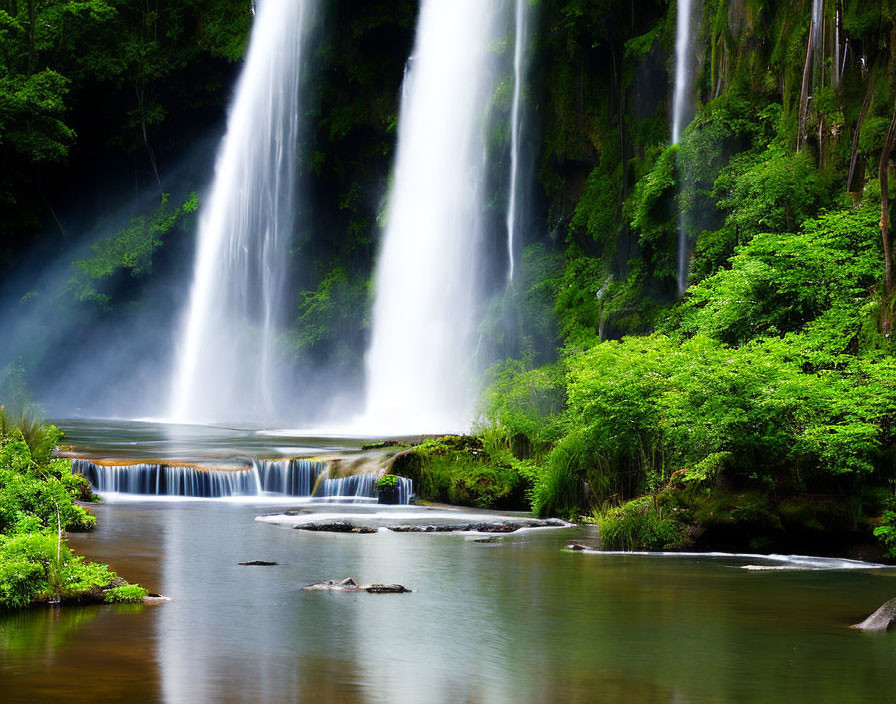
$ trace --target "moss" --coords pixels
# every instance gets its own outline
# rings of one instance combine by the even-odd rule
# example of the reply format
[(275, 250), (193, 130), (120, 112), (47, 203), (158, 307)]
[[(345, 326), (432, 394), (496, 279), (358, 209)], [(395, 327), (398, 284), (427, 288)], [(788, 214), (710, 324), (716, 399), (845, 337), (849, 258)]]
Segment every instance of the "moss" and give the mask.
[(511, 465), (499, 463), (485, 450), (482, 439), (474, 436), (446, 436), (439, 438), (430, 438), (415, 447), (396, 455), (389, 470), (394, 474), (413, 479), (417, 494), (424, 500), (487, 508), (521, 509), (526, 507), (526, 481)]
[(125, 604), (142, 603), (143, 599), (148, 595), (148, 591), (144, 588), (137, 585), (130, 584), (126, 584), (105, 591), (104, 599), (107, 603), (120, 604)]

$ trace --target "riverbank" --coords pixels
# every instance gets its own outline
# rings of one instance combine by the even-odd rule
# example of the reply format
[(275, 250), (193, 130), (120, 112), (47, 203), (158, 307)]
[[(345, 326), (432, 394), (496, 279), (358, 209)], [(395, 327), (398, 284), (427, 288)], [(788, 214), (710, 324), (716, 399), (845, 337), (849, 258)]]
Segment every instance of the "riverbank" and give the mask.
[[(419, 500), (445, 502), (461, 506), (534, 512), (599, 526), (602, 544), (608, 550), (682, 550), (806, 554), (880, 562), (896, 561), (881, 533), (887, 525), (886, 490), (866, 487), (859, 493), (811, 493), (797, 490), (792, 485), (729, 475), (719, 466), (708, 472), (676, 472), (652, 491), (638, 494), (637, 487), (608, 497), (586, 479), (570, 478), (556, 486), (544, 480), (552, 469), (520, 456), (532, 453), (523, 439), (501, 445), (489, 429), (479, 435), (427, 438), (409, 447), (395, 446), (387, 464), (389, 472), (412, 479)], [(539, 501), (538, 491), (564, 493), (564, 503)], [(565, 515), (551, 507), (570, 505)]]
[(91, 487), (85, 478), (72, 473), (70, 460), (52, 458), (52, 454), (63, 433), (56, 428), (23, 418), (13, 418), (0, 405), (0, 610), (16, 609), (39, 604), (81, 605), (107, 603), (140, 603), (149, 594), (143, 587), (131, 584), (104, 565), (88, 561), (71, 550), (66, 539), (66, 533), (92, 531), (96, 526), (96, 519), (84, 504), (93, 498)]

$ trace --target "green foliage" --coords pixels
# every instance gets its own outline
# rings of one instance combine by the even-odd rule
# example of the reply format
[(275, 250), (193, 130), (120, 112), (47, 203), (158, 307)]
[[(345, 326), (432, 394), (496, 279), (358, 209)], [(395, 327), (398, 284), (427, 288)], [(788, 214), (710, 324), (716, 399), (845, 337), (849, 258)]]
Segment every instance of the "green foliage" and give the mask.
[(104, 598), (107, 603), (124, 604), (142, 603), (144, 598), (148, 595), (148, 591), (138, 585), (133, 585), (129, 584), (106, 590)]
[(347, 368), (360, 361), (357, 350), (356, 338), (368, 325), (366, 317), (368, 282), (362, 278), (352, 275), (343, 267), (336, 267), (323, 278), (315, 290), (301, 292), (297, 330), (293, 338), (295, 349), (305, 355), (323, 351), (329, 360), (339, 366)]
[[(95, 518), (73, 500), (91, 494), (85, 479), (71, 474), (71, 461), (51, 458), (52, 451), (63, 435), (54, 426), (39, 426), (37, 430), (29, 427), (29, 436), (25, 435), (12, 417), (0, 405), (0, 610), (23, 607), (32, 603), (51, 600), (102, 600), (102, 590), (110, 585), (123, 583), (106, 566), (88, 562), (71, 552), (63, 537), (66, 530), (89, 530), (95, 527)], [(122, 592), (123, 598), (132, 597), (142, 590), (138, 586)], [(20, 398), (31, 398), (21, 392)]]
[(870, 287), (881, 273), (878, 230), (879, 208), (868, 202), (862, 209), (837, 211), (803, 223), (802, 231), (795, 234), (786, 232), (757, 234), (730, 259), (729, 266), (691, 288), (687, 299), (675, 317), (684, 332), (692, 334), (699, 330), (730, 344), (740, 344), (761, 335), (777, 335), (792, 332), (832, 311), (848, 312), (855, 329), (861, 324), (860, 313), (869, 300)]
[(125, 272), (136, 279), (150, 273), (154, 255), (176, 228), (184, 229), (193, 222), (193, 216), (198, 208), (198, 197), (194, 192), (179, 208), (169, 204), (170, 194), (162, 194), (160, 205), (150, 214), (136, 217), (114, 235), (99, 240), (91, 246), (91, 257), (73, 262), (76, 273), (69, 282), (69, 290), (76, 299), (83, 302), (92, 302), (105, 309), (111, 306), (111, 295), (103, 291), (104, 283)]
[(879, 538), (886, 548), (888, 558), (896, 560), (896, 511), (888, 510), (883, 513), (880, 523), (874, 530), (874, 535)]
[(461, 436), (447, 436), (428, 440), (400, 455), (393, 464), (391, 472), (414, 480), (416, 493), (425, 500), (480, 507), (513, 509), (523, 507), (526, 488), (525, 478), (514, 468), (510, 453), (497, 451), (493, 454), (486, 452), (481, 439)]
[(377, 489), (391, 488), (395, 488), (398, 483), (398, 479), (396, 475), (390, 474), (386, 474), (378, 479), (376, 485)]
[(618, 507), (594, 511), (592, 522), (597, 524), (603, 549), (628, 551), (641, 550), (672, 550), (679, 549), (685, 545), (687, 536), (686, 527), (674, 518), (670, 517), (659, 504), (650, 497), (643, 497)]
[(521, 362), (514, 360), (507, 360), (493, 366), (488, 373), (489, 384), (483, 398), (485, 417), (492, 428), (499, 428), (506, 438), (517, 438), (517, 443), (525, 443), (526, 447), (520, 449), (519, 454), (530, 455), (558, 438), (556, 424), (551, 421), (562, 409), (565, 403), (562, 372), (558, 364), (527, 370)]

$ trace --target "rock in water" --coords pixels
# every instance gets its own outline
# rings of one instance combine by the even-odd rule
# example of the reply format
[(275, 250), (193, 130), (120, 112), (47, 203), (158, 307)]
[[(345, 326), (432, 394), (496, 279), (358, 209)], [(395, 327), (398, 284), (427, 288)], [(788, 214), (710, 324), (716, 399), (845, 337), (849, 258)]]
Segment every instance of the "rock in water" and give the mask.
[(360, 589), (351, 577), (341, 580), (328, 580), (324, 582), (316, 583), (303, 586), (302, 589), (311, 591), (318, 590), (356, 591)]
[(329, 521), (331, 522), (311, 523), (295, 525), (293, 529), (316, 532), (333, 532), (344, 533), (367, 534), (376, 533), (378, 529), (367, 526), (357, 526), (352, 523), (343, 521)]
[(407, 593), (411, 591), (402, 585), (396, 584), (372, 584), (362, 588), (369, 593)]
[(396, 584), (377, 584), (363, 585), (359, 586), (352, 578), (347, 578), (339, 581), (333, 580), (307, 585), (302, 587), (303, 590), (314, 591), (333, 591), (366, 592), (375, 594), (386, 593), (407, 593), (411, 591), (402, 585)]
[(896, 628), (896, 598), (888, 601), (861, 623), (853, 625), (852, 628), (867, 631), (887, 631)]
[(237, 563), (238, 565), (245, 566), (275, 566), (279, 564), (273, 561), (255, 560), (250, 561)]

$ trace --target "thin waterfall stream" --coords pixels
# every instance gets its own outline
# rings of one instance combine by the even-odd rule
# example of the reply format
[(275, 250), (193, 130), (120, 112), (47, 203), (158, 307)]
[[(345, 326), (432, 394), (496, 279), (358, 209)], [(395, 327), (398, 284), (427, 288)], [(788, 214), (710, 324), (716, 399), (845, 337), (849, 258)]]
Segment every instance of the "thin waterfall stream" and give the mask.
[[(675, 62), (672, 121), (672, 144), (678, 144), (684, 130), (693, 117), (694, 63), (693, 34), (694, 30), (697, 0), (678, 0), (676, 22)], [(689, 272), (690, 246), (689, 238), (683, 216), (679, 215), (678, 232), (678, 264), (677, 273), (678, 292), (681, 296), (686, 291)]]
[(513, 282), (515, 272), (518, 222), (517, 208), (520, 163), (521, 115), (521, 98), (524, 76), (525, 45), (527, 40), (527, 14), (529, 9), (527, 0), (516, 0), (514, 14), (515, 22), (513, 66), (514, 87), (512, 100), (510, 134), (511, 140), (509, 188), (507, 213), (506, 218), (508, 269), (508, 284)]

